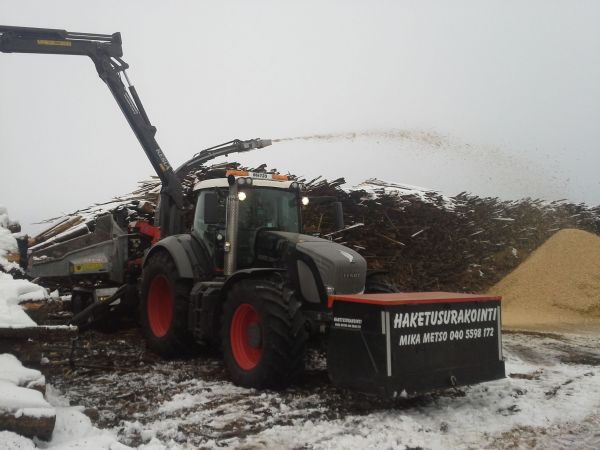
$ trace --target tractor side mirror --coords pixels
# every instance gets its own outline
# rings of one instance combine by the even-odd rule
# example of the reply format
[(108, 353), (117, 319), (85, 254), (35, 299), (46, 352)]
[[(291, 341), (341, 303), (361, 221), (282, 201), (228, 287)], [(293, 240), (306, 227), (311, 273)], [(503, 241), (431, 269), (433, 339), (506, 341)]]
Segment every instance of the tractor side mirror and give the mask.
[(342, 203), (338, 201), (337, 200), (334, 204), (335, 210), (334, 209), (335, 219), (335, 225), (337, 230), (340, 230), (344, 228), (344, 224), (343, 209)]
[(219, 224), (218, 206), (218, 196), (216, 192), (205, 192), (204, 195), (204, 209), (203, 213), (204, 217), (204, 223), (209, 225), (214, 224)]

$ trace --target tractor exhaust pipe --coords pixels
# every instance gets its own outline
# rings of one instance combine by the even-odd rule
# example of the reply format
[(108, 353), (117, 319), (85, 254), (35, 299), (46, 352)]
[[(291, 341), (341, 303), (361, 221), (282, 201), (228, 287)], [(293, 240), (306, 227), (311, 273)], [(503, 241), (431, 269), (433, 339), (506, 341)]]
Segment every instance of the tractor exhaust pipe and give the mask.
[(228, 175), (229, 193), (227, 204), (226, 217), (226, 237), (224, 246), (225, 256), (224, 272), (225, 276), (230, 276), (236, 271), (237, 261), (237, 253), (239, 202), (238, 193), (238, 187), (234, 175)]

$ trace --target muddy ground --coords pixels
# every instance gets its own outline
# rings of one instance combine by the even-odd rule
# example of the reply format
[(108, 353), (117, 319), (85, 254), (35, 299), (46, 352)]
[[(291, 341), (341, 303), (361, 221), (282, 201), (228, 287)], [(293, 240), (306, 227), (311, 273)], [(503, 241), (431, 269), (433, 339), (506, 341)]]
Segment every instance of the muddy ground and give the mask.
[[(147, 351), (139, 329), (129, 322), (109, 331), (87, 330), (73, 342), (47, 344), (44, 353), (50, 362), (43, 368), (53, 389), (73, 405), (81, 405), (97, 427), (114, 430), (123, 444), (134, 446), (157, 442), (167, 447), (202, 448), (234, 447), (239, 448), (433, 448), (600, 448), (600, 348), (596, 334), (562, 334), (543, 332), (505, 332), (504, 345), (507, 362), (507, 379), (490, 383), (393, 401), (338, 390), (330, 384), (323, 355), (314, 349), (310, 354), (304, 384), (279, 392), (244, 389), (231, 384), (218, 355), (202, 352), (190, 357), (166, 361)], [(63, 322), (68, 316), (55, 305), (46, 323)]]

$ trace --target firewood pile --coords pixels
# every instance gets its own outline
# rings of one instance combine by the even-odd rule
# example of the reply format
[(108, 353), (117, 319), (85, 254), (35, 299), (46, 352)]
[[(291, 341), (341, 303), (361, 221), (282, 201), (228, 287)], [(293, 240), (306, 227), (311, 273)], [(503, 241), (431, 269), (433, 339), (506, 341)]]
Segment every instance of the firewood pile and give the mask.
[[(507, 201), (489, 197), (480, 197), (464, 192), (452, 197), (445, 197), (438, 193), (371, 179), (351, 190), (343, 189), (344, 178), (328, 181), (319, 177), (309, 180), (290, 174), (290, 178), (306, 183), (309, 197), (329, 197), (343, 203), (346, 229), (341, 231), (333, 229), (332, 203), (323, 202), (307, 207), (303, 213), (306, 232), (327, 237), (356, 249), (367, 259), (370, 268), (386, 270), (402, 291), (429, 291), (436, 290), (477, 292), (484, 291), (513, 269), (531, 252), (555, 232), (564, 228), (578, 228), (600, 234), (600, 208), (570, 203), (564, 200), (549, 202), (529, 198), (515, 201)], [(141, 183), (136, 191), (105, 203), (97, 204), (64, 217), (49, 219), (48, 223), (59, 220), (58, 224), (33, 238), (31, 243), (40, 246), (71, 238), (74, 230), (83, 228), (92, 229), (96, 216), (112, 213), (119, 223), (124, 225), (140, 218), (152, 222), (160, 188), (159, 179), (153, 178)], [(235, 162), (204, 167), (192, 174), (186, 174), (183, 184), (190, 199), (194, 181), (223, 175), (226, 169), (265, 171), (266, 164), (256, 168), (244, 168)]]
[(49, 440), (52, 436), (56, 421), (56, 409), (45, 400), (46, 389), (45, 377), (37, 370), (24, 367), (16, 357), (8, 353), (0, 354), (0, 430), (11, 431), (27, 437)]
[(118, 224), (126, 230), (128, 224), (140, 219), (153, 221), (155, 209), (157, 203), (160, 183), (156, 178), (139, 183), (138, 189), (126, 195), (101, 203), (96, 203), (88, 207), (63, 216), (46, 219), (41, 223), (52, 223), (54, 224), (35, 236), (29, 238), (28, 243), (30, 250), (40, 250), (55, 243), (63, 242), (94, 231), (97, 217), (111, 213)]

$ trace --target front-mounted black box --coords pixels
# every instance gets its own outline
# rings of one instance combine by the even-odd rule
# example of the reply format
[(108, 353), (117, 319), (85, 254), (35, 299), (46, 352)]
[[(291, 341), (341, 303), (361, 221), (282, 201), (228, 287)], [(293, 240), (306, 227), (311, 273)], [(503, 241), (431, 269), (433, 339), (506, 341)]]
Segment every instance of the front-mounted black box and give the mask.
[(388, 397), (396, 397), (448, 387), (473, 384), (505, 377), (501, 337), (501, 309), (499, 297), (434, 292), (430, 293), (375, 294), (335, 296), (330, 299), (333, 310), (333, 322), (330, 330), (327, 359), (330, 378), (334, 384), (340, 387)]

